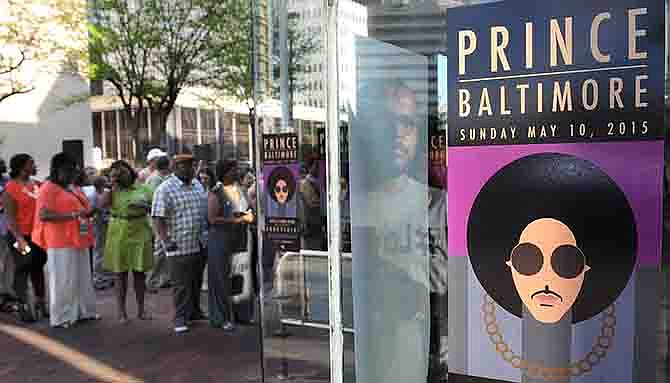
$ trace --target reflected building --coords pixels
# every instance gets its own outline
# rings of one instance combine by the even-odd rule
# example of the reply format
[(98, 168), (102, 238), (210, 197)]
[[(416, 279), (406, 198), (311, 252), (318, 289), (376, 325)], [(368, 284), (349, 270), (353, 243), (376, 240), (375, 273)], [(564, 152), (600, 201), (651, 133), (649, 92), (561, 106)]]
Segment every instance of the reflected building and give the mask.
[[(293, 105), (323, 109), (325, 114), (326, 86), (326, 64), (324, 60), (325, 32), (323, 26), (327, 16), (323, 6), (323, 2), (318, 0), (288, 0), (285, 4), (279, 1), (275, 3), (274, 13), (275, 27), (274, 48), (275, 64), (279, 66), (280, 49), (282, 44), (279, 23), (281, 7), (285, 5), (288, 13), (290, 32), (287, 37), (295, 41), (288, 41), (286, 45), (289, 51), (289, 63), (294, 63), (295, 72), (288, 75), (294, 80), (291, 88)], [(367, 7), (357, 2), (349, 0), (338, 1), (339, 53), (340, 78), (339, 91), (341, 99), (350, 100), (355, 99), (356, 76), (355, 53), (353, 49), (354, 36), (368, 36), (368, 20)], [(276, 70), (275, 84), (280, 84), (282, 75)], [(292, 57), (297, 54), (305, 57)]]

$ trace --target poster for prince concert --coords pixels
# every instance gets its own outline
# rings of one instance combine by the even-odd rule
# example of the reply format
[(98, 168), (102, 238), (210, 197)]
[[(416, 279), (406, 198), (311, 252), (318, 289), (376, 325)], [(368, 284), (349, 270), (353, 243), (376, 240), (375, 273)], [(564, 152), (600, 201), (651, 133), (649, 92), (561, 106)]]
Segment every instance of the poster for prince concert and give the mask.
[(525, 1), (512, 0), (452, 9), (448, 12), (448, 136), (449, 374), (449, 382), (518, 382), (627, 383), (656, 381), (655, 357), (658, 296), (658, 271), (661, 260), (661, 202), (663, 157), (664, 33), (664, 2), (649, 0), (603, 0)]
[(300, 176), (298, 158), (298, 136), (294, 134), (265, 134), (263, 138), (263, 176), (262, 185), (264, 189), (265, 234), (276, 249), (282, 249), (290, 251), (296, 251), (300, 250), (298, 215), (298, 185)]

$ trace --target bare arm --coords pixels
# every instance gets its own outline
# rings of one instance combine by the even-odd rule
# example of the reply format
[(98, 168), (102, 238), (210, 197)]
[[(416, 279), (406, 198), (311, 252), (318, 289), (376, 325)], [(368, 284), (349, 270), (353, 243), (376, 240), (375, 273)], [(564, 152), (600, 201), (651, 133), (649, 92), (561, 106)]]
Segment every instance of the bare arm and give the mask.
[(217, 196), (213, 193), (208, 193), (208, 220), (210, 224), (242, 224), (249, 223), (253, 222), (253, 214), (249, 212), (239, 216), (229, 217), (225, 217), (220, 215), (220, 208)]
[(167, 222), (166, 218), (158, 217), (154, 217), (153, 219), (153, 223), (155, 231), (156, 234), (160, 241), (165, 242), (169, 241), (168, 240), (168, 229)]

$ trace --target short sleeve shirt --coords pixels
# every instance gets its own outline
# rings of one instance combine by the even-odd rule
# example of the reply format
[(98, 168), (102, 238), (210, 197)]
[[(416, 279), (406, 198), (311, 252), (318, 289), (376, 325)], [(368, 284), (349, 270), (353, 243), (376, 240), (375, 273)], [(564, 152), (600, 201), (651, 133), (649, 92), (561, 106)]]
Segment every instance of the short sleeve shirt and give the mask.
[(167, 179), (169, 178), (169, 174), (168, 176), (162, 176), (160, 173), (156, 172), (148, 177), (144, 183), (148, 185), (155, 189)]
[(152, 209), (152, 217), (166, 219), (168, 228), (168, 238), (177, 244), (177, 250), (167, 252), (166, 256), (179, 256), (199, 253), (203, 233), (206, 227), (206, 217), (207, 195), (203, 186), (196, 180), (192, 180), (189, 186), (173, 175), (160, 185), (154, 194)]
[[(82, 249), (90, 247), (94, 244), (93, 227), (90, 219), (82, 218), (56, 222), (44, 222), (37, 215), (32, 237), (36, 244), (45, 249), (73, 248)], [(85, 194), (77, 187), (65, 189), (54, 183), (46, 182), (40, 189), (39, 196), (37, 200), (37, 209), (45, 208), (57, 214), (68, 214), (89, 209), (90, 204)], [(86, 230), (82, 232), (82, 225)]]
[(36, 184), (32, 182), (29, 182), (25, 184), (10, 180), (7, 184), (5, 190), (16, 203), (17, 207), (16, 216), (16, 221), (19, 231), (24, 235), (30, 235), (32, 231), (34, 221), (38, 188)]

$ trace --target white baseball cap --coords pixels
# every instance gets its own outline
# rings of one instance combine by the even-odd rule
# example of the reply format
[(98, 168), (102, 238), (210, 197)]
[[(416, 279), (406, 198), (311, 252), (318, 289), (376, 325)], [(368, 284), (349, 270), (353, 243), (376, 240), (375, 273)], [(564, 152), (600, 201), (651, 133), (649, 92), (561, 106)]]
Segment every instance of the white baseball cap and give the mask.
[(167, 153), (163, 152), (161, 149), (155, 148), (149, 151), (146, 158), (147, 161), (151, 161), (160, 157), (167, 156)]

